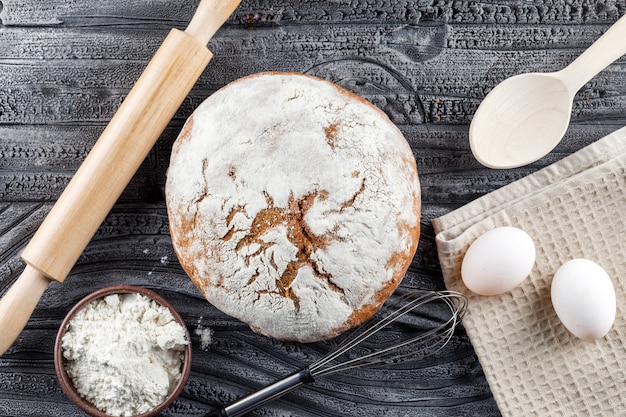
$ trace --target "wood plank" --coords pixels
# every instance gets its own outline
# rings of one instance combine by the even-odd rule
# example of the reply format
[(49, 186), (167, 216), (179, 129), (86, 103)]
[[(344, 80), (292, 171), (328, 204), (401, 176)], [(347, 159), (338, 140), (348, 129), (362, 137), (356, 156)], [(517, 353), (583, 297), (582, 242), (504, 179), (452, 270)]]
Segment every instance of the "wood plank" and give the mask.
[[(512, 3), (505, 1), (428, 1), (415, 3), (409, 0), (338, 0), (330, 2), (321, 0), (303, 1), (275, 0), (252, 0), (243, 2), (230, 21), (245, 24), (283, 24), (307, 22), (320, 22), (329, 23), (349, 21), (361, 23), (402, 21), (409, 23), (424, 21), (442, 21), (448, 23), (466, 22), (479, 24), (506, 23), (575, 23), (613, 20), (624, 11), (624, 0), (606, 0), (592, 7), (586, 0), (574, 0), (566, 2)], [(5, 25), (58, 25), (66, 23), (77, 25), (129, 22), (137, 24), (148, 21), (169, 22), (188, 22), (198, 2), (185, 2), (177, 3), (160, 1), (122, 0), (112, 0), (95, 4), (86, 0), (61, 0), (37, 1), (4, 0), (0, 17)], [(249, 15), (258, 16), (255, 20), (246, 19)]]

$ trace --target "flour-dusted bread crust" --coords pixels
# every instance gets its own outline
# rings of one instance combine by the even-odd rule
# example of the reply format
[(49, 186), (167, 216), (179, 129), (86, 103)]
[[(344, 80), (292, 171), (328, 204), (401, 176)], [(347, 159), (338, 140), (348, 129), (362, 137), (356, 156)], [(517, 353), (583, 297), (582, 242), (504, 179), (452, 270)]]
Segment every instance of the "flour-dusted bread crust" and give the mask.
[(414, 255), (419, 237), (420, 205), (420, 188), (414, 155), (402, 134), (386, 115), (368, 102), (327, 81), (294, 73), (262, 73), (240, 79), (219, 90), (202, 103), (188, 120), (173, 148), (166, 186), (166, 198), (173, 244), (182, 266), (209, 302), (224, 312), (245, 322), (255, 331), (281, 340), (311, 342), (333, 337), (369, 318), (399, 285)]

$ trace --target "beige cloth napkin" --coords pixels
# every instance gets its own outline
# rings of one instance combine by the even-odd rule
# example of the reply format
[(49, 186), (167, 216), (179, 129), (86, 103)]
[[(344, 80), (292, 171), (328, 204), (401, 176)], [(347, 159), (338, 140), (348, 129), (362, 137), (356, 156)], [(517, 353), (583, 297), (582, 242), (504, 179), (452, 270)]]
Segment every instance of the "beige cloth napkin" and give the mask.
[[(626, 234), (626, 128), (623, 128), (552, 165), (480, 198), (457, 210), (433, 220), (439, 257), (446, 286), (469, 295), (469, 309), (463, 323), (475, 349), (503, 417), (558, 416), (626, 416)], [(559, 321), (551, 303), (550, 288), (553, 273), (565, 262), (579, 256), (598, 262), (609, 274), (615, 287), (617, 298), (617, 319), (607, 337), (594, 341), (582, 341), (571, 335)], [(526, 231), (533, 239), (537, 248), (536, 264), (529, 278), (511, 292), (499, 296), (485, 297), (470, 293), (460, 280), (460, 266), (465, 251), (478, 236), (496, 226), (516, 226)]]

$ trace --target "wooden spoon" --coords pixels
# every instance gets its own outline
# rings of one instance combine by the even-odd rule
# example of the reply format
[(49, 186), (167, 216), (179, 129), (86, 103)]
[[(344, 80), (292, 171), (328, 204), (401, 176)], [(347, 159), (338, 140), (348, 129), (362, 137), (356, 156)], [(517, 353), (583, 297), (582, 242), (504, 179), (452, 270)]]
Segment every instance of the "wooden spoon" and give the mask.
[(574, 96), (581, 87), (608, 65), (626, 53), (626, 16), (623, 16), (579, 57), (568, 66), (560, 71), (551, 73), (530, 73), (514, 76), (497, 85), (485, 98), (477, 110), (470, 125), (469, 138), (471, 149), (477, 160), (484, 165), (491, 168), (512, 168), (522, 166), (539, 159), (549, 153), (560, 141), (568, 128)]
[(240, 0), (202, 0), (185, 31), (173, 29), (163, 43), (104, 131), (23, 252), (22, 257), (27, 264), (21, 275), (0, 301), (0, 355), (8, 349), (23, 329), (51, 280), (63, 281), (171, 119), (211, 59), (213, 54), (205, 47), (209, 40), (239, 5)]

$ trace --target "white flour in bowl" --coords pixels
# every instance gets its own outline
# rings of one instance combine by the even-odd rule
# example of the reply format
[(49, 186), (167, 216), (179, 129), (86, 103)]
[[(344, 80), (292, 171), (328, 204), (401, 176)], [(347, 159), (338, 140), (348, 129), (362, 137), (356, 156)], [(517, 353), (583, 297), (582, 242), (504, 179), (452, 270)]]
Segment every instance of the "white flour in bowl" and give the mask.
[(185, 330), (174, 318), (170, 310), (147, 297), (137, 293), (110, 295), (87, 304), (70, 322), (62, 341), (63, 354), (66, 361), (66, 370), (79, 394), (99, 409), (112, 416), (133, 416), (150, 411), (164, 401), (179, 379), (186, 343)]

